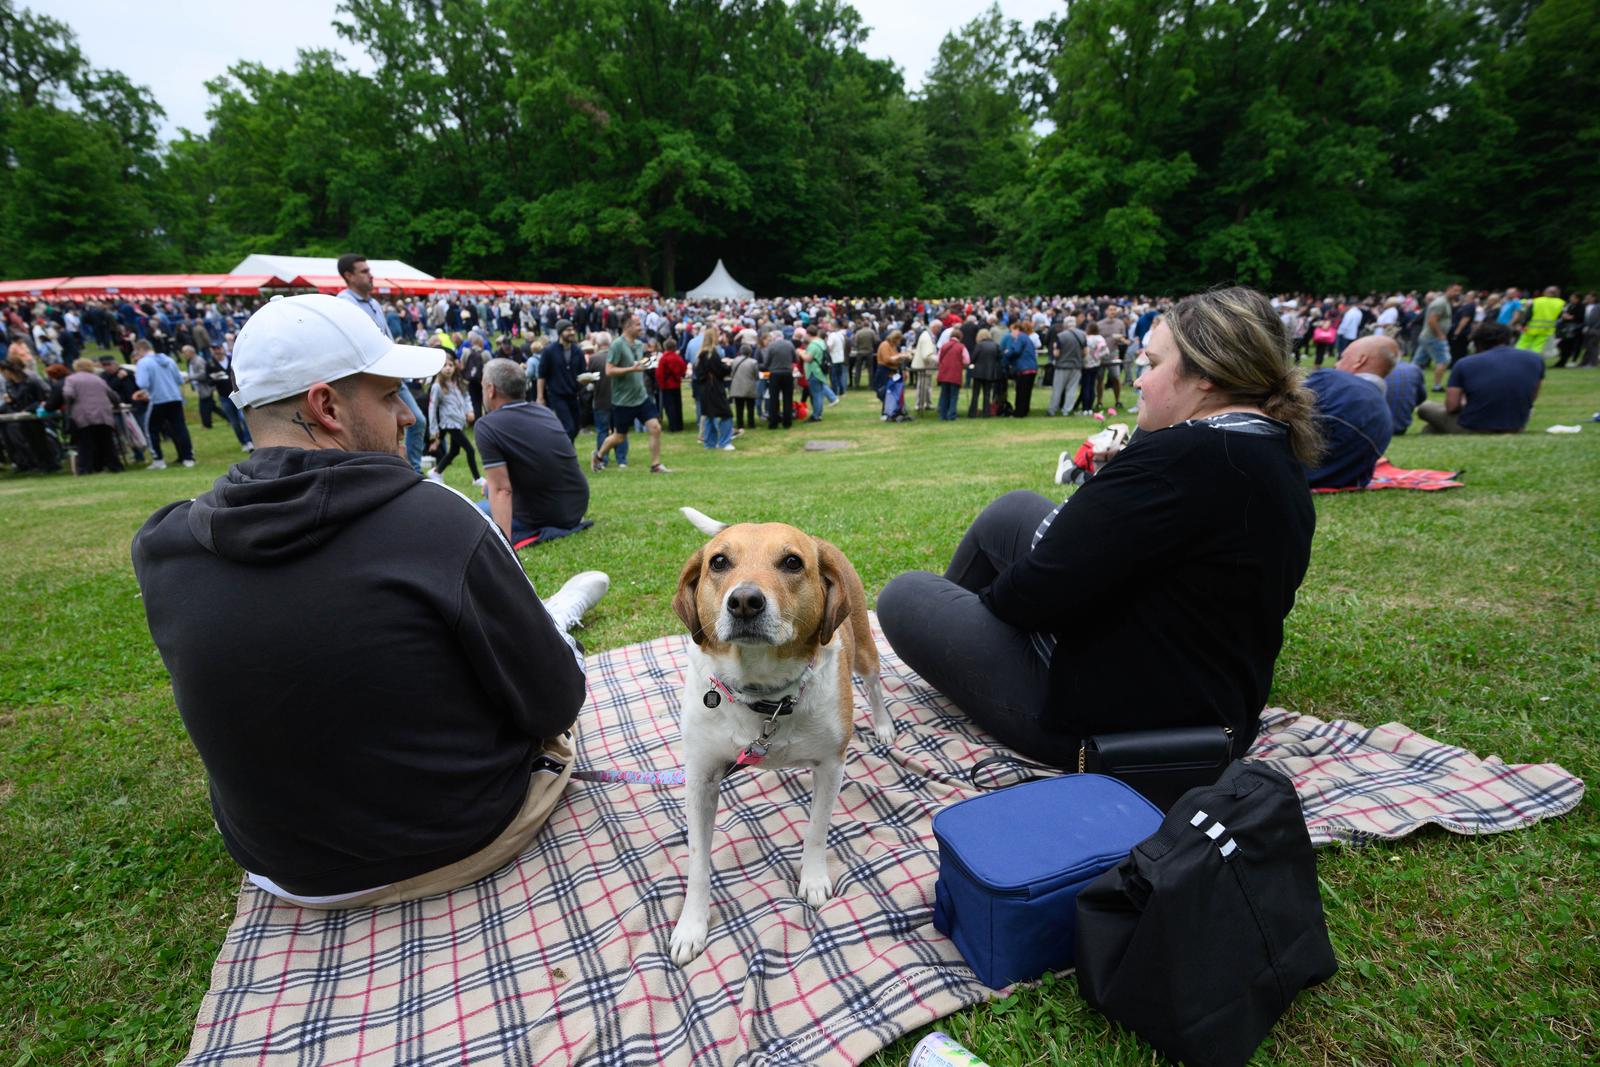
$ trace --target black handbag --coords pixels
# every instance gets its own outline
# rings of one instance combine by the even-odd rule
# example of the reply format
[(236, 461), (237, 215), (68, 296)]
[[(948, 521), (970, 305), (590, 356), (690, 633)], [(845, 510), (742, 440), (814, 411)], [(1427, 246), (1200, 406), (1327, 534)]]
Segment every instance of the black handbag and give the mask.
[[(1232, 730), (1226, 726), (1214, 725), (1099, 734), (1081, 740), (1076, 769), (1078, 773), (1095, 773), (1115, 778), (1131, 786), (1165, 813), (1188, 789), (1216, 782), (1231, 761)], [(997, 764), (1012, 764), (1030, 769), (1054, 771), (1060, 770), (1007, 755), (995, 755), (976, 762), (968, 774), (977, 788), (988, 788), (979, 778), (979, 771)]]
[(1188, 789), (1215, 784), (1231, 761), (1232, 731), (1225, 726), (1211, 725), (1101, 734), (1086, 738), (1080, 744), (1077, 772), (1101, 774), (1126, 782), (1166, 813)]
[(1078, 894), (1075, 954), (1078, 987), (1088, 1004), (1131, 1030), (1168, 1057), (1194, 1067), (1242, 1067), (1300, 991), (1332, 976), (1337, 969), (1319, 894), (1315, 859), (1298, 797), (1289, 779), (1264, 765), (1243, 761), (1232, 764), (1215, 785), (1189, 791), (1173, 806), (1159, 830)]

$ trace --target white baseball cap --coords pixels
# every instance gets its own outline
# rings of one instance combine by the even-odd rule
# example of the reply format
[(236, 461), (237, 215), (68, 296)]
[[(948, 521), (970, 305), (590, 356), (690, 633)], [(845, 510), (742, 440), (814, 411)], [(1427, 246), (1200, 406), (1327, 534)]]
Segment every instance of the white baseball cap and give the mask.
[(360, 307), (349, 301), (329, 295), (315, 294), (290, 297), (275, 297), (251, 316), (235, 340), (232, 370), (238, 387), (229, 399), (242, 410), (302, 394), (319, 382), (330, 382), (361, 373), (403, 379), (426, 377), (438, 373), (447, 355), (442, 349), (396, 344)]

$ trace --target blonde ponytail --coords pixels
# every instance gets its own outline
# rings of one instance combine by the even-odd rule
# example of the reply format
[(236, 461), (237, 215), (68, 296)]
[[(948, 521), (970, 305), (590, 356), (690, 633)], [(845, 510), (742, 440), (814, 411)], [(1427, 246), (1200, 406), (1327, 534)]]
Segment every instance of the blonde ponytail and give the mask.
[(1264, 414), (1287, 425), (1292, 450), (1301, 462), (1313, 466), (1323, 454), (1322, 438), (1316, 422), (1316, 400), (1289, 362), (1290, 346), (1285, 328), (1264, 293), (1244, 287), (1233, 287), (1195, 294), (1178, 301), (1163, 319), (1179, 351), (1184, 372), (1209, 380), (1233, 403), (1258, 406)]

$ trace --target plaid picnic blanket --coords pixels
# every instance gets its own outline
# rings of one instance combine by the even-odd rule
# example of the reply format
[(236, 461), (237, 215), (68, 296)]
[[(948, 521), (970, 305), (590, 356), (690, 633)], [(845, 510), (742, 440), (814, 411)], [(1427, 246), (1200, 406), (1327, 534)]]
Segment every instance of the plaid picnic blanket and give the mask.
[(1422, 469), (1403, 469), (1393, 466), (1386, 457), (1381, 457), (1376, 463), (1372, 479), (1367, 486), (1319, 487), (1311, 490), (1315, 493), (1327, 493), (1387, 489), (1407, 489), (1429, 491), (1461, 487), (1465, 484), (1459, 479), (1462, 472), (1456, 472)]
[[(992, 996), (930, 924), (938, 857), (930, 826), (936, 810), (973, 794), (966, 771), (998, 748), (894, 656), (879, 634), (886, 694), (900, 734), (891, 750), (872, 740), (864, 693), (828, 844), (836, 896), (814, 911), (794, 896), (810, 791), (809, 771), (745, 771), (724, 782), (714, 840), (711, 937), (706, 953), (683, 970), (670, 963), (667, 945), (683, 899), (686, 850), (680, 786), (649, 784), (654, 773), (678, 768), (676, 712), (686, 638), (675, 636), (614, 650), (589, 659), (590, 702), (582, 716), (579, 770), (611, 773), (611, 781), (577, 781), (528, 852), (493, 877), (444, 896), (379, 908), (320, 913), (288, 905), (245, 883), (198, 1016), (187, 1064), (750, 1064), (781, 1065), (854, 1064), (916, 1027)], [(1506, 767), (1388, 725), (1374, 730), (1271, 710), (1255, 752), (1295, 777), (1315, 840), (1399, 835), (1426, 821), (1473, 833), (1517, 827), (1576, 805), (1583, 786), (1554, 766)]]
[(1510, 831), (1571, 811), (1584, 797), (1585, 783), (1556, 764), (1507, 764), (1493, 756), (1483, 760), (1466, 750), (1438, 742), (1394, 722), (1370, 728), (1345, 720), (1327, 721), (1273, 707), (1262, 714), (1260, 734), (1249, 756), (1281, 771), (1294, 782), (1314, 845), (1399, 838), (1429, 823), (1457, 833), (1474, 835)]

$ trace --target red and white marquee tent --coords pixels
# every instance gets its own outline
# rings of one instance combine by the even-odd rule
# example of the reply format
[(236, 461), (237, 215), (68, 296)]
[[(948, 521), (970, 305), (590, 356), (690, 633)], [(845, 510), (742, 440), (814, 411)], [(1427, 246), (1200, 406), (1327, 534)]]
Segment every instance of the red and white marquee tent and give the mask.
[[(167, 298), (188, 295), (221, 296), (256, 296), (272, 291), (315, 291), (334, 295), (346, 286), (338, 275), (298, 275), (288, 280), (269, 274), (177, 274), (173, 275), (111, 275), (25, 279), (0, 282), (0, 299), (54, 298), (83, 300), (124, 297)], [(651, 288), (593, 286), (562, 283), (375, 277), (374, 292), (380, 297), (453, 293), (466, 296), (539, 295), (581, 296), (593, 298), (657, 296)]]

